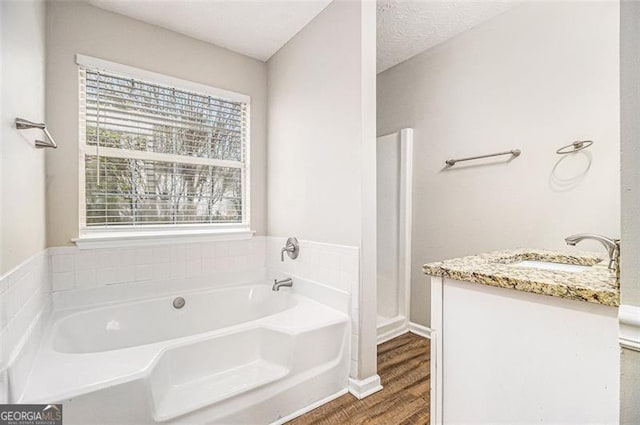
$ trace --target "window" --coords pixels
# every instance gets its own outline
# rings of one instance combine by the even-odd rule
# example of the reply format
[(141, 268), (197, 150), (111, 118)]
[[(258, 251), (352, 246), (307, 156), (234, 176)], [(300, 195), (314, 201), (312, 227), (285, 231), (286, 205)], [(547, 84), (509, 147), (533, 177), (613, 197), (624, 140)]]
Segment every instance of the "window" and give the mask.
[(249, 97), (78, 55), (80, 87), (81, 232), (110, 232), (144, 230), (248, 228), (248, 137)]

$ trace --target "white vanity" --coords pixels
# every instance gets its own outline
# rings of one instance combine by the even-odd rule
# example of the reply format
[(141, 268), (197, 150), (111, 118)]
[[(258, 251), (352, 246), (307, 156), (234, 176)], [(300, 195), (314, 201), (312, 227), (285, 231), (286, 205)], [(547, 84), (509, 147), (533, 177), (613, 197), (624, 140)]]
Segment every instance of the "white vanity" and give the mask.
[(433, 330), (431, 348), (432, 424), (618, 424), (619, 394), (619, 358), (617, 309), (619, 298), (615, 274), (607, 269), (607, 262), (593, 255), (569, 254), (538, 250), (514, 250), (479, 255), (424, 265), (424, 272), (431, 276), (431, 326)]

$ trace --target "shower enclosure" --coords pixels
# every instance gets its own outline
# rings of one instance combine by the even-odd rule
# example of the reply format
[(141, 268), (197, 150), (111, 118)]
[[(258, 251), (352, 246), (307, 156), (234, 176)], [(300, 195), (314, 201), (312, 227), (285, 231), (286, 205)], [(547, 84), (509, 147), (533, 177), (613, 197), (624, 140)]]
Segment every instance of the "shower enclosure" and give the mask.
[(413, 138), (413, 129), (402, 129), (402, 131), (377, 138), (377, 333), (378, 343), (382, 343), (407, 331), (409, 322), (410, 280), (411, 274), (411, 226), (412, 216), (411, 211)]

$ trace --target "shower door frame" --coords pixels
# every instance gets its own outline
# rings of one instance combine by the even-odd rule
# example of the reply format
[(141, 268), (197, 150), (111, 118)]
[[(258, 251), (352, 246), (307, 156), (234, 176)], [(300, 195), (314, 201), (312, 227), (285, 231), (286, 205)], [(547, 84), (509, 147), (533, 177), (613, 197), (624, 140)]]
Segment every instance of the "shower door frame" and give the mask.
[[(412, 241), (412, 205), (413, 183), (413, 128), (404, 128), (397, 132), (380, 136), (375, 139), (399, 134), (400, 142), (400, 175), (399, 206), (398, 217), (399, 221), (398, 238), (398, 316), (405, 316), (401, 327), (389, 334), (378, 335), (378, 344), (393, 338), (409, 331), (410, 317), (410, 308), (412, 253), (411, 247)], [(388, 336), (381, 340), (380, 336)]]

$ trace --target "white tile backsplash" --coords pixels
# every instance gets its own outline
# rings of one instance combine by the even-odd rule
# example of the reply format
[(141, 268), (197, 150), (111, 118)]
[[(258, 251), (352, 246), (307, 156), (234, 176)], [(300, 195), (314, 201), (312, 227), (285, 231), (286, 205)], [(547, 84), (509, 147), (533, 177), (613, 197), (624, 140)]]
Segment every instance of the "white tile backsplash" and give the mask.
[(144, 281), (151, 280), (153, 277), (153, 266), (148, 264), (142, 263), (143, 264), (136, 265), (135, 268), (135, 280), (138, 281)]
[(249, 240), (212, 242), (154, 246), (123, 249), (79, 249), (72, 247), (50, 248), (50, 268), (52, 287), (54, 292), (97, 287), (108, 285), (141, 282), (156, 280), (194, 278), (249, 269), (265, 268), (265, 238), (259, 236)]
[(359, 249), (355, 247), (314, 242), (304, 240), (300, 241), (300, 252), (297, 259), (292, 260), (285, 253), (285, 262), (280, 261), (280, 249), (285, 246), (286, 238), (274, 237), (267, 237), (266, 247), (267, 251), (267, 266), (272, 272), (296, 275), (302, 278), (321, 283), (349, 293), (353, 295), (359, 284)]
[[(51, 286), (48, 272), (49, 268), (47, 251), (43, 250), (28, 259), (4, 275), (0, 277), (0, 371), (16, 356), (16, 349), (23, 344), (29, 330), (40, 315), (49, 306), (49, 295)], [(72, 274), (68, 270), (72, 269), (73, 258), (64, 257), (57, 260), (56, 267), (63, 274)]]
[(64, 255), (58, 255), (53, 258), (52, 267), (52, 271), (57, 273), (72, 272), (74, 265), (74, 259), (72, 255), (68, 255), (62, 254)]
[(68, 290), (73, 289), (76, 285), (76, 278), (84, 279), (84, 275), (88, 274), (92, 275), (93, 271), (81, 270), (77, 273), (72, 271), (56, 272), (52, 272), (52, 287), (58, 290)]
[[(52, 283), (53, 288), (59, 291), (70, 290), (76, 288), (80, 289), (92, 287), (97, 285), (98, 279), (95, 270), (91, 269), (85, 269), (87, 270), (79, 269), (75, 269), (75, 281), (69, 282)], [(56, 282), (56, 274), (52, 274), (52, 282)]]

